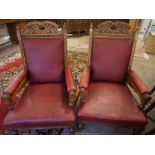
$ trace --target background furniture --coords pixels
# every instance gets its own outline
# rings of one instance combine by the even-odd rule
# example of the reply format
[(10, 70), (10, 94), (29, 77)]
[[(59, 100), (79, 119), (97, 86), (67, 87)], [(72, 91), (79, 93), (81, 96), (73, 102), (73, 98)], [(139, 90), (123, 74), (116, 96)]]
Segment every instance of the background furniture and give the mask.
[[(75, 125), (75, 119), (74, 114), (72, 108), (70, 108), (74, 106), (74, 100), (76, 88), (75, 87), (71, 71), (66, 59), (66, 32), (65, 28), (60, 31), (58, 25), (52, 22), (45, 21), (47, 22), (31, 22), (26, 25), (17, 31), (24, 62), (24, 69), (10, 84), (3, 92), (2, 100), (6, 105), (10, 111), (7, 114), (4, 120), (4, 125), (8, 128), (40, 128), (55, 127), (62, 128), (66, 126), (72, 129)], [(19, 100), (15, 101), (17, 93), (24, 87), (25, 88)], [(70, 132), (74, 132), (71, 129)]]
[[(134, 133), (140, 133), (144, 128), (147, 123), (147, 120), (143, 113), (140, 111), (144, 106), (151, 99), (150, 94), (151, 90), (147, 87), (134, 71), (131, 70), (131, 66), (133, 57), (134, 45), (134, 32), (127, 23), (106, 21), (107, 22), (100, 23), (97, 27), (97, 29), (90, 29), (90, 40), (89, 57), (88, 64), (85, 69), (79, 86), (80, 90), (81, 104), (82, 104), (78, 112), (78, 118), (79, 122), (88, 122), (105, 123), (119, 125), (134, 129)], [(132, 94), (128, 87), (129, 84), (134, 89), (141, 99), (141, 103), (139, 107), (137, 101), (134, 99)]]
[(12, 43), (18, 43), (18, 39), (17, 35), (16, 26), (18, 22), (23, 21), (24, 20), (10, 19), (0, 19), (0, 24), (6, 24), (6, 25), (8, 32), (9, 35)]

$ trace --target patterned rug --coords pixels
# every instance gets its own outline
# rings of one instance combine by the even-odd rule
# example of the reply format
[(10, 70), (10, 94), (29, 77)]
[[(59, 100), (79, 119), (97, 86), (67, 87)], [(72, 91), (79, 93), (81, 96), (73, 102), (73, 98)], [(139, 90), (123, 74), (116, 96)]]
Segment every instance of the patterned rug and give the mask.
[[(8, 85), (12, 78), (13, 79), (23, 68), (22, 61), (20, 52), (18, 52), (0, 58), (0, 98), (1, 96), (3, 91)], [(10, 130), (6, 132), (4, 127), (2, 123), (5, 116), (7, 112), (6, 106), (0, 101), (0, 134), (4, 134), (4, 130), (5, 132), (5, 134), (15, 134), (24, 135), (22, 134), (30, 135), (34, 135), (39, 134), (43, 135), (56, 134), (61, 134), (62, 130), (63, 129), (48, 129), (30, 130)], [(69, 52), (67, 53), (68, 59), (68, 61), (73, 71), (73, 75), (75, 83), (76, 84), (78, 84), (82, 73), (85, 66), (87, 62), (87, 53), (81, 52)]]

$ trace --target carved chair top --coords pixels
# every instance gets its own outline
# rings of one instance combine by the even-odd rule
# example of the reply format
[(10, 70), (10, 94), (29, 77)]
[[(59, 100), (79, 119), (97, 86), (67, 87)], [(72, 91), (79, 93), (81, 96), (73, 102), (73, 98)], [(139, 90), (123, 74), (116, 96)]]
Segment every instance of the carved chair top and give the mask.
[(36, 21), (32, 21), (34, 22), (30, 22), (25, 25), (22, 27), (21, 28), (21, 34), (27, 36), (50, 36), (54, 35), (55, 36), (59, 36), (63, 34), (63, 30), (64, 29), (60, 28), (59, 27), (56, 23), (48, 21), (41, 21), (43, 22)]
[(134, 38), (134, 36), (135, 32), (133, 31), (128, 23), (122, 22), (118, 22), (107, 21), (100, 23), (97, 27), (97, 28), (93, 30), (94, 37), (95, 36), (111, 37), (118, 38), (116, 37)]

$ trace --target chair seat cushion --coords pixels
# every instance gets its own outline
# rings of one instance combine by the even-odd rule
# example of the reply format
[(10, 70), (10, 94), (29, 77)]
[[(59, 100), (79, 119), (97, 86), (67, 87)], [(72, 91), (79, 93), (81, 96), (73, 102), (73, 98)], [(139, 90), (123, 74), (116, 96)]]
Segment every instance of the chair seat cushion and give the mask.
[(19, 101), (16, 104), (13, 110), (9, 112), (8, 113), (5, 118), (3, 124), (7, 127), (13, 127), (17, 128), (26, 127), (26, 128), (31, 127), (50, 127), (61, 126), (74, 125), (75, 121), (75, 119), (74, 115), (72, 111), (68, 105), (68, 99), (65, 84), (61, 83), (55, 83), (53, 84), (31, 84), (27, 87)]
[(95, 83), (90, 83), (88, 90), (87, 98), (86, 101), (81, 107), (78, 113), (78, 116), (79, 120), (84, 121), (102, 122), (105, 123), (113, 123), (125, 125), (143, 125), (147, 124), (147, 120), (144, 115), (138, 108), (136, 104), (136, 102), (131, 93), (129, 89), (126, 85), (114, 83), (106, 82), (101, 83), (99, 82), (97, 83), (93, 82)]

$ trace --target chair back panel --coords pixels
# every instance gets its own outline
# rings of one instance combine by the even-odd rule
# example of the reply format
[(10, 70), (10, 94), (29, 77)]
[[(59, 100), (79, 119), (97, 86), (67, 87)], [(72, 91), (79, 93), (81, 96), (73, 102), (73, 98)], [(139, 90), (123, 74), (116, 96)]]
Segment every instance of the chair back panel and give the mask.
[(55, 23), (48, 21), (41, 21), (43, 22), (36, 21), (32, 21), (19, 27), (18, 25), (17, 28), (17, 32), (23, 58), (25, 61), (24, 66), (27, 71), (28, 71), (29, 75), (29, 79), (31, 83), (41, 83), (60, 82), (64, 82), (64, 72), (65, 62), (66, 53), (65, 55), (66, 49), (66, 30), (64, 25), (63, 29), (59, 27), (56, 23)]
[(132, 48), (133, 40), (129, 39), (118, 39), (98, 38), (93, 38), (92, 49), (92, 80), (97, 81), (105, 81), (118, 82), (122, 82), (126, 79), (125, 78), (127, 72), (131, 54)]
[(27, 68), (29, 74), (30, 80), (32, 83), (59, 82), (63, 82), (64, 78), (64, 43), (62, 38), (51, 38), (49, 39), (27, 39), (23, 40), (23, 44)]
[(91, 61), (91, 80), (96, 81), (100, 81), (119, 82), (124, 82), (126, 77), (127, 72), (131, 56), (133, 46), (134, 38), (134, 34), (130, 29), (129, 25), (125, 23), (121, 22), (115, 22), (107, 21), (109, 22), (104, 22), (100, 24), (99, 24), (97, 29), (94, 29), (92, 36), (92, 40)]

